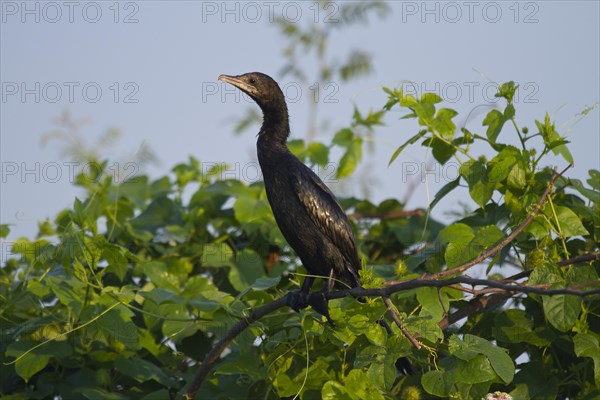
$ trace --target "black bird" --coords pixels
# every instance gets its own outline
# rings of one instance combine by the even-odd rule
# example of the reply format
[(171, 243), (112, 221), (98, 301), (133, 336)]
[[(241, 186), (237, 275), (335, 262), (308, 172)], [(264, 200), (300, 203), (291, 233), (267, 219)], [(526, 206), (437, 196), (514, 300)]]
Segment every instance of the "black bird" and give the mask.
[[(252, 98), (261, 107), (263, 114), (263, 124), (258, 134), (257, 149), (259, 163), (262, 171), (267, 196), (277, 223), (286, 240), (298, 255), (309, 274), (329, 278), (328, 288), (335, 286), (341, 288), (355, 287), (360, 286), (358, 272), (361, 266), (352, 229), (347, 216), (331, 191), (315, 173), (290, 152), (286, 144), (290, 132), (287, 107), (283, 93), (277, 83), (270, 77), (262, 73), (254, 72), (238, 76), (220, 75), (219, 80), (234, 85)], [(306, 277), (301, 291), (307, 295), (313, 281), (314, 277)]]
[[(354, 235), (348, 218), (334, 195), (316, 174), (291, 153), (286, 144), (290, 132), (287, 107), (284, 96), (278, 84), (270, 76), (257, 72), (253, 72), (237, 76), (219, 75), (219, 80), (233, 85), (251, 97), (260, 107), (263, 113), (263, 123), (258, 134), (257, 147), (258, 159), (262, 172), (267, 196), (277, 223), (284, 237), (297, 254), (311, 276), (306, 277), (299, 295), (289, 306), (297, 310), (309, 305), (322, 314), (331, 322), (324, 296), (309, 297), (309, 291), (315, 276), (322, 276), (328, 279), (325, 289), (329, 290), (334, 286), (341, 288), (348, 288), (360, 286), (358, 272), (361, 268)], [(405, 374), (412, 373), (412, 368), (404, 357), (396, 362), (397, 368)], [(391, 334), (391, 329), (382, 319), (380, 323)]]

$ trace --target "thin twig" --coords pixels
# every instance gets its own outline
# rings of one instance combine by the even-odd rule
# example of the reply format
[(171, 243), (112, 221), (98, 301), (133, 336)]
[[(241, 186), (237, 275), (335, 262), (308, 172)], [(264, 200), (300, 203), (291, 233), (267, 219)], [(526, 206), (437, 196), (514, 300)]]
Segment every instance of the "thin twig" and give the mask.
[(351, 219), (381, 219), (383, 220), (399, 218), (414, 216), (423, 216), (425, 213), (425, 211), (421, 209), (415, 210), (398, 210), (392, 211), (385, 213), (364, 213), (356, 212), (348, 215)]
[(558, 174), (555, 169), (546, 189), (539, 200), (534, 209), (526, 220), (519, 226), (508, 236), (502, 241), (473, 260), (460, 266), (428, 276), (429, 279), (437, 279), (460, 273), (461, 273), (485, 260), (485, 259), (494, 255), (500, 251), (515, 239), (534, 219), (546, 201), (554, 186), (556, 179), (564, 174), (571, 164)]
[[(591, 261), (600, 260), (600, 253), (588, 253), (590, 254), (585, 254), (573, 257), (569, 259), (563, 260), (558, 262), (557, 265), (562, 267), (571, 265)], [(533, 270), (529, 270), (527, 271), (523, 271), (507, 278), (502, 281), (512, 281), (520, 279), (529, 276)]]
[(499, 293), (489, 296), (479, 296), (470, 301), (467, 305), (461, 308), (455, 312), (450, 314), (441, 320), (438, 325), (443, 331), (449, 326), (470, 315), (484, 310), (490, 307), (501, 304), (513, 296), (517, 292), (505, 291), (506, 292)]
[(418, 350), (422, 348), (422, 346), (408, 331), (404, 326), (400, 319), (395, 307), (391, 301), (388, 297), (383, 296), (384, 303), (386, 304), (388, 312), (395, 324), (396, 324), (403, 334), (412, 344)]

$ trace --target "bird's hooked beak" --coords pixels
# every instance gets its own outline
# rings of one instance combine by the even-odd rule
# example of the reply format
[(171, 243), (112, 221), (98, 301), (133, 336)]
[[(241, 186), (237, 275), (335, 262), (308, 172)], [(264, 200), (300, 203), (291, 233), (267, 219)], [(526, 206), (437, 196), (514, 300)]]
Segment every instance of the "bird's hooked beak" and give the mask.
[(258, 90), (253, 86), (244, 81), (244, 79), (239, 76), (222, 75), (218, 76), (218, 80), (228, 83), (236, 87), (251, 96), (256, 95)]

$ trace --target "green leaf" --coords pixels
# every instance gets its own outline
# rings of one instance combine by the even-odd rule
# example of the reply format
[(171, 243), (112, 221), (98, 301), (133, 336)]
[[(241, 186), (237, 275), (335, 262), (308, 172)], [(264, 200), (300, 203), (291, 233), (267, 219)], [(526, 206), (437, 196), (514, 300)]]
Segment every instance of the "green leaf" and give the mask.
[(44, 282), (56, 296), (62, 304), (78, 313), (80, 312), (82, 305), (82, 300), (84, 297), (84, 290), (85, 284), (82, 282), (74, 278), (66, 279), (53, 276), (49, 276), (44, 281)]
[[(51, 358), (61, 358), (70, 356), (73, 351), (71, 345), (65, 342), (53, 341), (37, 348), (17, 360), (15, 364), (15, 370), (17, 374), (27, 382), (38, 372), (45, 368)], [(13, 342), (8, 347), (6, 351), (6, 356), (18, 357), (35, 346), (35, 343), (29, 342)]]
[(558, 393), (558, 381), (550, 374), (546, 372), (547, 368), (540, 362), (529, 362), (531, 363), (520, 364), (520, 370), (514, 379), (515, 389), (510, 394), (514, 399), (533, 400), (556, 400)]
[(356, 168), (357, 164), (361, 161), (362, 157), (362, 137), (355, 137), (352, 143), (348, 148), (342, 157), (339, 163), (339, 167), (337, 171), (337, 178), (343, 178), (349, 176)]
[(414, 144), (416, 142), (423, 136), (427, 133), (427, 130), (421, 130), (421, 131), (412, 137), (398, 148), (393, 154), (388, 163), (388, 166), (392, 164), (392, 163), (408, 145)]
[(501, 131), (506, 120), (505, 116), (501, 112), (497, 110), (491, 110), (484, 119), (482, 123), (483, 126), (488, 126), (486, 133), (487, 137), (492, 143), (496, 143), (496, 139)]
[(312, 142), (308, 145), (307, 152), (310, 161), (322, 167), (326, 166), (329, 160), (329, 148), (323, 144), (316, 142)]
[(161, 288), (155, 288), (150, 291), (139, 292), (143, 297), (151, 300), (157, 305), (161, 305), (162, 303), (173, 302), (177, 302), (178, 299), (176, 294), (172, 291), (167, 289)]
[(575, 324), (581, 310), (581, 298), (573, 295), (556, 295), (554, 296), (542, 296), (544, 313), (550, 324), (560, 331), (565, 332), (571, 329)]
[(215, 267), (232, 266), (234, 265), (232, 260), (234, 255), (233, 251), (230, 246), (224, 243), (210, 243), (203, 246), (202, 262), (204, 266)]
[(564, 275), (564, 271), (554, 263), (546, 263), (535, 268), (532, 272), (529, 279), (529, 285), (538, 285), (542, 284), (549, 285), (547, 284), (553, 285), (564, 286), (566, 282)]
[(520, 190), (524, 189), (526, 185), (526, 174), (524, 170), (518, 162), (512, 168), (509, 173), (507, 183), (509, 187)]
[(435, 370), (433, 371), (429, 371), (422, 375), (421, 379), (421, 383), (424, 389), (429, 393), (436, 396), (441, 397), (447, 397), (451, 390), (454, 382), (450, 382), (445, 379), (449, 377), (442, 371)]
[(474, 384), (493, 381), (496, 377), (496, 373), (494, 371), (488, 358), (482, 354), (478, 354), (466, 362), (461, 360), (457, 363), (455, 370), (455, 379), (461, 383)]
[(29, 353), (24, 356), (18, 360), (15, 364), (15, 370), (17, 374), (27, 382), (28, 382), (30, 378), (40, 371), (45, 368), (49, 361), (51, 357), (44, 355), (37, 355), (34, 353)]
[(550, 120), (550, 116), (546, 113), (543, 124), (539, 121), (535, 121), (537, 127), (544, 140), (544, 144), (549, 148), (550, 148), (555, 155), (562, 155), (565, 160), (570, 164), (574, 164), (572, 155), (568, 149), (564, 144), (557, 145), (553, 143), (562, 139), (558, 132), (557, 132), (555, 128), (555, 124)]
[(384, 327), (376, 323), (372, 323), (368, 328), (368, 332), (366, 335), (370, 343), (377, 346), (385, 346), (386, 341), (387, 337), (387, 333), (385, 331)]
[(10, 232), (10, 229), (8, 224), (0, 224), (0, 238), (6, 238)]
[(573, 338), (574, 348), (575, 354), (579, 357), (587, 357), (592, 358), (594, 366), (594, 376), (595, 382), (597, 387), (600, 387), (600, 349), (599, 340), (595, 337), (589, 334), (579, 333)]
[[(431, 104), (436, 104), (442, 102), (443, 100), (440, 96), (432, 92), (427, 92), (422, 94), (420, 101), (420, 103)], [(447, 110), (452, 111), (454, 110), (447, 109)]]
[(323, 386), (321, 391), (321, 395), (323, 400), (351, 400), (354, 398), (350, 396), (344, 385), (336, 381), (327, 381)]
[(568, 184), (576, 189), (577, 191), (590, 200), (595, 203), (600, 203), (600, 193), (599, 189), (592, 189), (586, 188), (580, 180), (572, 178), (568, 178)]
[(420, 336), (427, 340), (434, 343), (438, 341), (438, 340), (442, 340), (444, 336), (442, 331), (438, 324), (439, 321), (435, 321), (425, 310), (417, 317), (410, 317), (406, 319), (406, 325), (411, 327), (410, 332), (418, 332)]
[(249, 287), (255, 290), (260, 291), (268, 289), (277, 286), (281, 279), (280, 275), (276, 277), (270, 278), (262, 278), (256, 279), (256, 281)]
[(504, 181), (508, 176), (510, 172), (516, 164), (518, 158), (520, 158), (520, 152), (515, 148), (511, 146), (508, 146), (500, 151), (489, 163), (488, 179), (492, 182), (498, 183)]
[(128, 400), (130, 397), (117, 393), (112, 393), (97, 387), (78, 387), (73, 389), (73, 393), (80, 394), (86, 398), (90, 400)]
[(131, 226), (135, 229), (146, 231), (154, 232), (159, 228), (161, 228), (167, 225), (176, 225), (181, 224), (181, 220), (180, 209), (174, 201), (167, 197), (159, 197), (151, 202), (149, 206), (137, 217), (131, 221)]
[(157, 261), (152, 261), (141, 264), (141, 269), (146, 276), (158, 287), (164, 288), (172, 291), (179, 294), (180, 286), (179, 279), (174, 275), (169, 272), (165, 263)]
[(456, 130), (456, 126), (452, 120), (453, 117), (457, 115), (457, 113), (455, 110), (447, 108), (440, 108), (437, 112), (435, 117), (432, 123), (432, 127), (441, 135), (446, 138), (451, 140), (453, 137)]
[(129, 265), (126, 257), (120, 247), (110, 244), (106, 244), (102, 250), (102, 257), (105, 258), (108, 263), (107, 272), (110, 272), (114, 274), (118, 277), (120, 281), (123, 281), (128, 269)]
[(500, 97), (504, 98), (509, 102), (507, 103), (512, 103), (513, 98), (516, 91), (519, 86), (520, 85), (515, 85), (513, 81), (508, 81), (510, 82), (506, 82), (499, 86), (498, 91), (495, 95), (495, 97)]
[(441, 243), (455, 242), (466, 243), (472, 240), (476, 236), (473, 230), (470, 226), (463, 223), (455, 223), (441, 230), (439, 234), (439, 239)]
[(533, 320), (529, 317), (525, 311), (516, 309), (509, 309), (497, 315), (494, 319), (493, 337), (502, 342), (513, 343), (530, 343), (536, 346), (542, 347), (550, 345), (554, 337), (550, 329), (538, 328), (534, 330), (534, 325)]
[[(560, 225), (560, 231), (564, 237), (568, 237), (584, 235), (589, 235), (589, 232), (586, 230), (578, 216), (569, 208), (564, 206), (560, 206), (556, 205), (554, 209)], [(545, 207), (544, 212), (548, 217), (552, 217), (551, 220), (554, 220), (551, 207)]]
[(197, 322), (193, 321), (187, 311), (185, 306), (181, 304), (164, 304), (159, 307), (159, 314), (164, 317), (164, 321), (162, 325), (162, 332), (164, 336), (174, 343), (178, 343), (185, 338), (194, 335), (201, 327)]
[(463, 341), (453, 335), (449, 344), (449, 352), (456, 357), (466, 361), (473, 359), (478, 354), (482, 354), (486, 356), (495, 372), (505, 383), (510, 383), (514, 376), (515, 370), (515, 366), (513, 361), (507, 353), (505, 349), (501, 348), (482, 338), (465, 333)]
[(437, 137), (434, 137), (430, 139), (426, 139), (423, 144), (432, 148), (432, 153), (434, 157), (440, 164), (444, 165), (456, 152), (456, 148), (452, 145), (445, 142)]
[(96, 325), (106, 332), (111, 339), (117, 340), (125, 345), (129, 349), (137, 349), (138, 345), (138, 335), (136, 326), (129, 317), (123, 314), (123, 311), (119, 310), (120, 306), (107, 312), (95, 321)]
[(241, 291), (254, 283), (259, 278), (264, 277), (264, 271), (262, 262), (259, 255), (251, 249), (245, 249), (236, 255), (234, 264), (229, 271), (229, 281), (236, 290)]
[(141, 383), (151, 380), (153, 380), (167, 387), (177, 387), (176, 382), (170, 378), (157, 366), (143, 359), (137, 357), (127, 358), (120, 357), (115, 361), (114, 365), (117, 371), (132, 378)]
[(351, 145), (354, 138), (354, 134), (352, 130), (348, 128), (344, 128), (337, 132), (332, 140), (332, 143), (341, 147), (348, 147)]
[(436, 194), (433, 201), (431, 202), (430, 206), (430, 210), (434, 208), (439, 202), (441, 200), (448, 194), (457, 187), (459, 186), (460, 182), (460, 177), (443, 186)]
[(504, 239), (504, 235), (500, 229), (495, 225), (489, 225), (484, 227), (483, 227), (478, 230), (473, 242), (479, 244), (482, 248), (484, 250), (495, 245), (499, 242)]
[(598, 191), (600, 191), (600, 171), (591, 169), (593, 170), (588, 171), (590, 178), (585, 181), (594, 189)]
[(473, 200), (483, 208), (491, 198), (495, 187), (495, 183), (488, 180), (488, 176), (486, 166), (483, 162), (470, 160), (461, 165), (459, 169), (460, 174), (465, 180), (469, 186), (469, 192)]
[(380, 400), (384, 400), (384, 398), (376, 387), (371, 382), (366, 374), (360, 370), (352, 369), (345, 380), (345, 387), (353, 400), (361, 400), (365, 399)]
[(442, 319), (443, 315), (445, 314), (445, 310), (449, 310), (449, 301), (448, 296), (440, 292), (439, 294), (437, 288), (423, 287), (417, 289), (417, 302), (421, 305), (422, 309), (420, 316), (430, 315), (436, 322)]
[(292, 153), (293, 154), (301, 160), (305, 160), (305, 145), (304, 140), (298, 139), (294, 139), (292, 140), (288, 140), (287, 144), (288, 148)]
[(504, 112), (504, 116), (506, 120), (510, 120), (511, 119), (515, 116), (515, 109), (513, 104), (508, 104), (505, 109)]
[(419, 101), (413, 96), (409, 94), (405, 94), (401, 93), (401, 96), (399, 96), (400, 101), (400, 105), (401, 107), (414, 108), (418, 106), (419, 105)]

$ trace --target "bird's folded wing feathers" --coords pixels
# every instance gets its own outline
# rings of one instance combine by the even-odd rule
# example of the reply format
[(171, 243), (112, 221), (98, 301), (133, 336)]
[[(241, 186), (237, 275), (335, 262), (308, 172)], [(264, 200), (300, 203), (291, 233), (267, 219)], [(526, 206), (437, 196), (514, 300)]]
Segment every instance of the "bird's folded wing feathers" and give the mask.
[[(339, 248), (348, 259), (349, 262), (354, 264), (357, 259), (356, 247), (351, 226), (346, 215), (333, 194), (317, 175), (307, 167), (303, 166), (305, 168), (290, 169), (290, 179), (300, 202), (313, 222), (323, 235), (329, 238), (335, 246)], [(359, 269), (361, 265), (355, 265), (354, 268)]]

